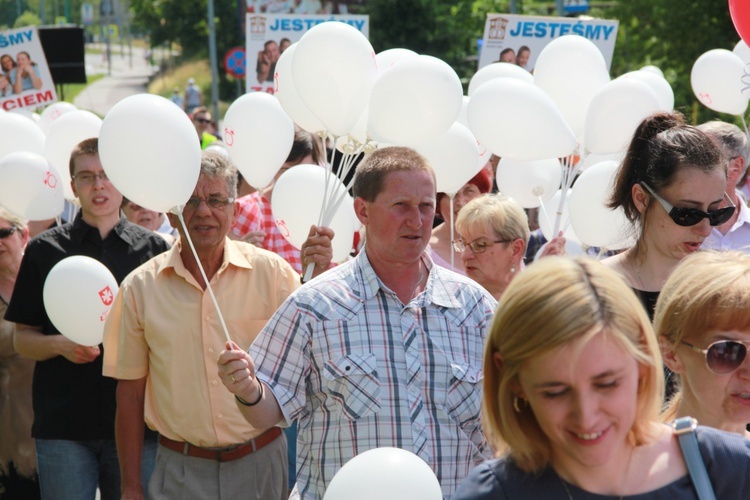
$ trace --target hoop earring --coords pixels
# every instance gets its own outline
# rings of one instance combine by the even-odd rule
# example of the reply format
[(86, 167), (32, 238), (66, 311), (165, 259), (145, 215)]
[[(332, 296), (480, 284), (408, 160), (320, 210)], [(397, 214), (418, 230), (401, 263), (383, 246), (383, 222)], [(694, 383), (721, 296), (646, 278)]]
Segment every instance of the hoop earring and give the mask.
[(521, 413), (521, 409), (518, 402), (519, 402), (520, 397), (515, 396), (513, 399), (513, 407), (516, 413)]

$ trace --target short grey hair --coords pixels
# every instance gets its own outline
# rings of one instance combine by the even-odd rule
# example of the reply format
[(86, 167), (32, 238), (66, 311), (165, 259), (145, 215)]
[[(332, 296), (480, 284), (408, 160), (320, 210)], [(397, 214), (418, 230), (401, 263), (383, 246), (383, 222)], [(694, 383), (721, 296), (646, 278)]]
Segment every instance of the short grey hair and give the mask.
[(229, 197), (236, 198), (238, 193), (237, 188), (237, 183), (238, 173), (237, 169), (230, 158), (226, 155), (216, 151), (203, 151), (201, 159), (200, 173), (213, 178), (219, 178), (224, 179), (227, 184), (227, 190)]
[(696, 127), (707, 135), (716, 139), (720, 143), (720, 147), (727, 160), (737, 157), (742, 157), (744, 160), (743, 176), (748, 167), (748, 161), (750, 158), (750, 151), (748, 135), (737, 126), (723, 121), (714, 120), (699, 125)]

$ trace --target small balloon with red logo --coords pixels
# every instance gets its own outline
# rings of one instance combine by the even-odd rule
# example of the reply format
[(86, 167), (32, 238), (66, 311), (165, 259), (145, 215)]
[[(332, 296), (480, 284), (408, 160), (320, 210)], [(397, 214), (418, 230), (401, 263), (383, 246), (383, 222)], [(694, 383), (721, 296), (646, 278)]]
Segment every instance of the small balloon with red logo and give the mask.
[(43, 291), (43, 299), (46, 311), (53, 324), (61, 333), (74, 342), (86, 346), (96, 346), (102, 342), (104, 324), (118, 290), (117, 281), (107, 267), (95, 259), (84, 256), (71, 256), (60, 261), (51, 269), (45, 281)]

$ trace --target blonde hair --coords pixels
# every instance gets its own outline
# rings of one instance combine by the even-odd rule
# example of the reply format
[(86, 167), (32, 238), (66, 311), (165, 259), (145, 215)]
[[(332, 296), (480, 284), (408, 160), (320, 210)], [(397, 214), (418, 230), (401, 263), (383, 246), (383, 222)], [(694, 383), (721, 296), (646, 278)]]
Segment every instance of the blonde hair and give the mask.
[[(589, 258), (548, 257), (531, 266), (510, 283), (499, 304), (484, 353), (484, 391), (483, 426), (495, 449), (509, 454), (519, 467), (526, 472), (539, 472), (550, 463), (550, 441), (539, 425), (532, 411), (528, 407), (520, 412), (514, 411), (513, 403), (521, 369), (529, 360), (580, 339), (589, 340), (597, 335), (606, 335), (638, 362), (641, 368), (636, 407), (636, 419), (627, 439), (635, 446), (650, 441), (652, 422), (657, 421), (664, 389), (662, 363), (656, 339), (646, 312), (633, 292), (616, 272)], [(499, 367), (494, 361), (494, 353), (499, 353), (502, 362)]]
[(8, 210), (3, 207), (0, 207), (0, 218), (6, 220), (10, 224), (21, 230), (26, 229), (27, 227), (27, 223), (25, 219)]
[(459, 234), (463, 234), (467, 232), (479, 232), (487, 228), (491, 229), (498, 239), (522, 239), (527, 245), (530, 234), (527, 216), (520, 204), (513, 199), (500, 194), (485, 194), (470, 201), (460, 210), (455, 223), (456, 229)]
[[(735, 330), (750, 331), (750, 255), (739, 251), (702, 251), (690, 255), (682, 260), (669, 277), (660, 293), (654, 316), (654, 327), (657, 337), (675, 347), (684, 339), (695, 340), (712, 331), (728, 331)], [(673, 420), (682, 397), (681, 380), (678, 375), (674, 374), (678, 381), (678, 390), (669, 401), (662, 417), (664, 421)]]

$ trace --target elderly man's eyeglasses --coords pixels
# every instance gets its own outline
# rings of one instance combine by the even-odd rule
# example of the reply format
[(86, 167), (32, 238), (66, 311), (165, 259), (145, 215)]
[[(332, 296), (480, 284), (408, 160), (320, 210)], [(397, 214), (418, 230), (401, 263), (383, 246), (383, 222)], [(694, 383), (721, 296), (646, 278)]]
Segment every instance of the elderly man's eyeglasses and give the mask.
[(685, 227), (693, 226), (701, 222), (704, 218), (708, 218), (710, 226), (717, 226), (723, 224), (731, 218), (736, 208), (734, 204), (725, 192), (724, 197), (729, 201), (730, 206), (725, 207), (705, 212), (696, 208), (676, 207), (661, 197), (649, 186), (645, 182), (639, 183), (658, 201), (673, 221), (678, 225)]
[(748, 349), (747, 344), (739, 341), (731, 340), (720, 340), (709, 345), (707, 349), (702, 349), (682, 340), (681, 343), (695, 351), (705, 355), (705, 361), (707, 366), (710, 371), (716, 374), (721, 375), (732, 373), (740, 367), (747, 356)]
[(98, 174), (91, 172), (85, 172), (72, 176), (72, 179), (82, 185), (91, 185), (95, 183), (97, 178), (103, 181), (109, 181), (108, 177), (106, 173), (102, 172)]
[(15, 232), (18, 228), (16, 226), (12, 226), (8, 228), (4, 228), (0, 229), (0, 240), (8, 237)]
[(185, 208), (191, 210), (196, 210), (200, 205), (200, 203), (205, 201), (207, 205), (211, 208), (216, 209), (222, 209), (226, 208), (230, 204), (236, 199), (222, 196), (211, 196), (207, 198), (195, 197), (189, 198), (185, 204)]
[(460, 239), (452, 241), (453, 248), (456, 252), (460, 253), (464, 252), (468, 247), (475, 255), (485, 253), (488, 247), (498, 243), (508, 243), (514, 240), (510, 239), (505, 239), (489, 241), (475, 240), (469, 243), (465, 243)]

